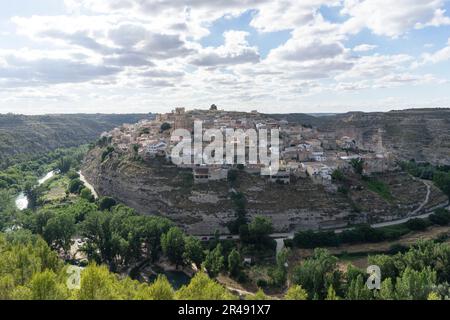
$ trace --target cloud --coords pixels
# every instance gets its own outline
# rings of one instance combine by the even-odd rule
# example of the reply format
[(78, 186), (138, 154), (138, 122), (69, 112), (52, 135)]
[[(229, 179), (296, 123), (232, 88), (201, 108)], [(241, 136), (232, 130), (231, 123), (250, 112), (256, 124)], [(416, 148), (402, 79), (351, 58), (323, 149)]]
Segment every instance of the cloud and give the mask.
[(6, 83), (11, 86), (34, 86), (38, 85), (43, 86), (51, 84), (70, 83), (86, 82), (105, 77), (114, 76), (123, 70), (117, 67), (91, 64), (90, 63), (59, 58), (46, 57), (32, 58), (31, 59), (23, 56), (10, 54), (3, 57), (4, 61), (6, 62), (6, 66), (0, 66), (0, 79), (3, 79), (3, 83)]
[(353, 48), (353, 51), (358, 52), (365, 52), (372, 51), (378, 47), (377, 45), (363, 44), (362, 44)]
[(445, 11), (442, 9), (446, 0), (398, 0), (394, 1), (388, 0), (344, 0), (344, 6), (340, 13), (350, 17), (343, 25), (343, 31), (354, 34), (366, 27), (376, 34), (395, 38), (414, 28), (421, 28), (432, 25), (437, 26), (449, 24), (448, 18), (444, 16)]
[(191, 64), (204, 67), (212, 67), (250, 63), (256, 63), (260, 61), (260, 56), (256, 47), (249, 46), (249, 45), (246, 39), (249, 34), (248, 32), (230, 30), (223, 34), (225, 40), (225, 44), (216, 48), (210, 47), (201, 50), (199, 54), (190, 61)]
[(417, 66), (429, 63), (434, 64), (450, 60), (450, 39), (449, 37), (447, 44), (447, 46), (431, 54), (427, 53), (422, 56), (422, 61), (419, 65), (415, 65)]
[(344, 52), (344, 47), (340, 43), (334, 42), (323, 42), (318, 39), (311, 41), (305, 42), (294, 40), (290, 40), (284, 45), (278, 48), (273, 50), (271, 53), (272, 58), (288, 61), (300, 61), (298, 62), (313, 60), (318, 60), (336, 57)]

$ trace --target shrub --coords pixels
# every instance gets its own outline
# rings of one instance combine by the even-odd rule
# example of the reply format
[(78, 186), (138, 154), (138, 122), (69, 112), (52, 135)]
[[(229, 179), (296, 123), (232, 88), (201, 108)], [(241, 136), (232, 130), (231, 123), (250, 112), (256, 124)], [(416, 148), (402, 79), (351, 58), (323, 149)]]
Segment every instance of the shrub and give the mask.
[(428, 225), (428, 223), (423, 219), (412, 219), (407, 222), (406, 225), (410, 230), (415, 231), (423, 231), (427, 229)]
[(69, 192), (75, 194), (79, 194), (81, 190), (84, 186), (83, 182), (79, 179), (74, 179), (70, 181), (68, 189)]
[(67, 177), (71, 180), (78, 179), (80, 178), (80, 176), (76, 171), (72, 170), (71, 170), (67, 173)]
[(449, 224), (450, 222), (450, 213), (448, 210), (442, 209), (437, 209), (429, 218), (430, 222), (434, 224), (444, 226)]
[(86, 188), (82, 188), (81, 192), (80, 193), (81, 198), (82, 198), (90, 202), (94, 202), (95, 199), (90, 189)]
[(99, 202), (99, 209), (103, 211), (108, 210), (109, 210), (114, 206), (117, 204), (115, 199), (114, 199), (110, 197), (102, 197)]

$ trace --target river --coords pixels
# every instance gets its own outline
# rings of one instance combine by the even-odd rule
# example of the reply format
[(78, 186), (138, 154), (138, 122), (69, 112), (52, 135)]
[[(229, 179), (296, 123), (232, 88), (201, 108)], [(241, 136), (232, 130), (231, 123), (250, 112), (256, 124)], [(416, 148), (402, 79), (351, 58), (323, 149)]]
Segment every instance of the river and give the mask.
[[(16, 198), (15, 203), (17, 208), (22, 211), (23, 210), (27, 209), (28, 207), (29, 202), (28, 199), (24, 193), (25, 192), (21, 192)], [(50, 171), (44, 176), (38, 180), (38, 185), (42, 185), (43, 184), (47, 181), (55, 176), (55, 171)]]

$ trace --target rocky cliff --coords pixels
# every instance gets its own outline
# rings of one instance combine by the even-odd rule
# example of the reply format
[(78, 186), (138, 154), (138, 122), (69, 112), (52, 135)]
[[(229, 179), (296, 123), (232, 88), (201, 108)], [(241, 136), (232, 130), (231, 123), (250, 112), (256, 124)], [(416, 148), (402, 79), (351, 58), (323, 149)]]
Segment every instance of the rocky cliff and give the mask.
[(274, 116), (279, 119), (285, 118), (292, 122), (312, 125), (318, 127), (321, 131), (335, 133), (337, 137), (346, 136), (354, 138), (360, 147), (372, 150), (376, 148), (377, 143), (381, 137), (383, 147), (394, 154), (398, 159), (430, 162), (434, 164), (441, 164), (450, 165), (450, 109), (411, 109), (413, 110), (394, 111), (383, 113), (369, 113), (355, 112), (330, 116), (316, 117), (299, 114), (279, 115)]
[[(427, 186), (421, 181), (415, 180), (403, 173), (392, 173), (378, 178), (389, 186), (393, 199), (385, 200), (379, 195), (368, 190), (362, 181), (355, 181), (355, 188), (346, 195), (333, 191), (328, 191), (320, 185), (315, 184), (308, 178), (298, 179), (288, 186), (271, 184), (259, 176), (240, 172), (236, 185), (233, 190), (226, 181), (197, 185), (193, 183), (188, 171), (184, 171), (160, 161), (144, 162), (134, 160), (127, 156), (116, 153), (102, 162), (101, 157), (102, 149), (96, 148), (89, 152), (82, 171), (85, 176), (101, 195), (110, 196), (146, 215), (162, 215), (174, 221), (189, 233), (199, 235), (209, 235), (218, 230), (224, 233), (228, 232), (226, 224), (234, 218), (233, 202), (229, 194), (235, 191), (245, 194), (249, 219), (259, 215), (271, 218), (277, 232), (289, 232), (302, 229), (322, 229), (342, 226), (349, 222), (379, 222), (403, 217), (421, 206), (427, 196)], [(438, 190), (433, 188), (428, 202), (423, 206), (424, 211), (447, 199)]]

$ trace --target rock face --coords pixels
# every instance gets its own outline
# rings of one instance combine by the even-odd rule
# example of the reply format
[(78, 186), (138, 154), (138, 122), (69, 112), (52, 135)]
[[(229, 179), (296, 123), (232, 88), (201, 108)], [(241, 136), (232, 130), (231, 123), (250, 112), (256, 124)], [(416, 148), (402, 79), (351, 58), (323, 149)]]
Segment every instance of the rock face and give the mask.
[[(225, 224), (234, 218), (233, 202), (230, 197), (230, 187), (227, 182), (214, 182), (198, 185), (193, 184), (188, 171), (183, 171), (165, 163), (155, 160), (150, 163), (135, 161), (125, 155), (113, 153), (111, 157), (101, 162), (102, 149), (96, 148), (89, 152), (82, 171), (84, 175), (102, 196), (110, 196), (146, 215), (162, 215), (172, 220), (191, 234), (200, 235), (212, 235), (217, 229), (224, 233), (229, 232)], [(307, 179), (299, 179), (288, 186), (267, 183), (264, 178), (240, 172), (235, 190), (244, 193), (247, 200), (247, 210), (249, 218), (259, 215), (271, 218), (277, 232), (290, 232), (303, 229), (326, 229), (346, 225), (348, 221), (357, 222), (378, 222), (403, 217), (420, 206), (426, 197), (427, 189), (422, 181), (415, 180), (405, 174), (393, 173), (379, 178), (389, 185), (394, 199), (387, 202), (377, 194), (369, 191), (362, 185), (347, 195), (337, 192), (331, 192)], [(424, 209), (445, 201), (445, 197), (437, 190), (433, 189), (430, 203)]]
[(356, 140), (361, 148), (375, 150), (381, 137), (383, 147), (394, 154), (398, 159), (422, 161), (443, 165), (450, 165), (450, 109), (412, 109), (414, 110), (393, 111), (385, 113), (367, 113), (357, 112), (319, 117), (306, 116), (301, 114), (281, 115), (273, 116), (279, 119), (287, 119), (291, 122), (314, 125), (324, 132), (335, 133), (337, 137), (348, 136)]

